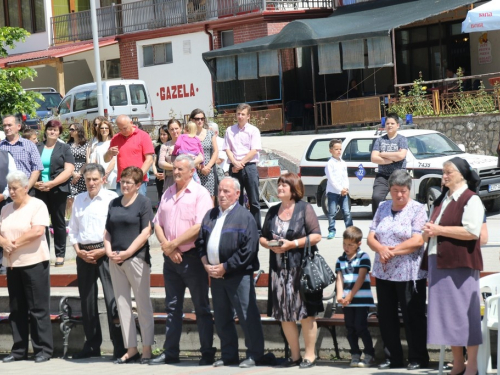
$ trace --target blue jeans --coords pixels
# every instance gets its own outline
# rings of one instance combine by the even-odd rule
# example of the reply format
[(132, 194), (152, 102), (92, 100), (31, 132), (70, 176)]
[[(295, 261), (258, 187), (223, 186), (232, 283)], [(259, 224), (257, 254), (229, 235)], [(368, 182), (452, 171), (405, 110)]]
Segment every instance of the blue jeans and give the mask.
[[(147, 196), (147, 182), (143, 182), (139, 190), (139, 194), (144, 195), (142, 196)], [(115, 192), (120, 196), (122, 196), (123, 195), (121, 191), (121, 186), (120, 182), (117, 182)]]
[(346, 228), (353, 225), (353, 223), (349, 207), (349, 195), (342, 196), (341, 194), (329, 193), (331, 192), (327, 193), (328, 203), (328, 215), (329, 225), (328, 232), (336, 232), (335, 223), (335, 217), (337, 213), (337, 205), (339, 205), (343, 213), (343, 217)]

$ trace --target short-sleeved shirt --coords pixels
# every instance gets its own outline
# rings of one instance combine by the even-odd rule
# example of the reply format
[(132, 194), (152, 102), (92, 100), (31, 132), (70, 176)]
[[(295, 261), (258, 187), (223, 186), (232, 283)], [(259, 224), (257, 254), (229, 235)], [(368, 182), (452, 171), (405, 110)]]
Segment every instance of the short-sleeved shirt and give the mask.
[[(402, 210), (394, 213), (392, 211), (392, 199), (381, 203), (378, 208), (370, 227), (370, 232), (375, 232), (375, 236), (379, 243), (385, 246), (395, 246), (411, 238), (416, 233), (421, 235), (424, 224), (428, 221), (425, 205), (411, 199)], [(392, 281), (407, 281), (423, 279), (427, 277), (427, 272), (420, 269), (422, 257), (424, 252), (424, 244), (419, 249), (410, 254), (400, 255), (391, 258), (386, 264), (382, 264), (378, 252), (375, 256), (372, 275), (380, 279)]]
[[(106, 222), (106, 231), (111, 235), (111, 245), (112, 251), (125, 251), (132, 243), (151, 222), (153, 217), (153, 213), (150, 199), (140, 194), (138, 194), (134, 202), (130, 205), (126, 207), (122, 205), (122, 197), (115, 198), (110, 202)], [(147, 242), (133, 254), (130, 258), (135, 257), (141, 259), (150, 264), (149, 242)]]
[(363, 283), (358, 291), (354, 296), (348, 307), (370, 307), (375, 306), (371, 289), (371, 284), (369, 272), (371, 268), (371, 262), (369, 256), (359, 248), (358, 249), (356, 255), (351, 259), (349, 260), (345, 252), (337, 260), (335, 268), (336, 272), (342, 274), (343, 282), (343, 297), (346, 297), (348, 293), (352, 290), (358, 278), (359, 272), (361, 268), (366, 268), (367, 272)]
[[(110, 143), (110, 147), (114, 147), (117, 146), (119, 150), (117, 157), (118, 173), (117, 181), (120, 181), (121, 174), (124, 169), (131, 166), (135, 166), (141, 168), (148, 154), (154, 155), (154, 149), (152, 141), (149, 134), (139, 129), (135, 128), (133, 132), (130, 136), (126, 137), (119, 133), (113, 137)], [(144, 176), (144, 181), (148, 181), (148, 177), (146, 173)]]
[(28, 179), (33, 171), (41, 171), (44, 169), (39, 152), (34, 143), (26, 139), (21, 137), (12, 145), (6, 138), (0, 142), (0, 149), (10, 152), (14, 159), (17, 169), (25, 173)]
[[(194, 225), (201, 223), (207, 211), (213, 208), (212, 200), (207, 189), (193, 180), (192, 179), (182, 194), (176, 199), (177, 187), (175, 183), (168, 188), (164, 193), (159, 204), (157, 212), (153, 222), (163, 228), (164, 234), (167, 240), (171, 241), (177, 238), (184, 233)], [(186, 252), (194, 247), (194, 240), (179, 246), (180, 252)]]
[[(233, 154), (235, 159), (238, 161), (242, 160), (251, 150), (255, 150), (260, 151), (262, 149), (261, 142), (261, 137), (259, 129), (251, 124), (247, 123), (244, 127), (240, 129), (238, 123), (226, 129), (224, 141), (223, 150), (229, 149)], [(256, 163), (259, 159), (259, 153), (258, 151), (251, 161), (248, 163)]]
[(200, 154), (203, 156), (204, 154), (201, 142), (197, 137), (191, 137), (186, 134), (181, 134), (178, 138), (175, 144), (172, 154), (176, 156), (184, 154), (196, 156)]
[[(26, 205), (14, 211), (14, 203), (10, 203), (3, 207), (0, 217), (0, 232), (3, 237), (10, 240), (15, 240), (27, 232), (31, 230), (33, 226), (49, 226), (50, 222), (48, 210), (44, 202), (36, 198), (31, 197)], [(9, 256), (4, 254), (2, 265), (6, 267), (24, 267), (50, 260), (49, 248), (47, 243), (45, 233), (29, 243), (20, 247)]]
[[(393, 139), (389, 139), (388, 135), (386, 134), (381, 137), (375, 140), (373, 146), (372, 151), (387, 152), (397, 152), (401, 149), (408, 149), (408, 145), (407, 138), (402, 135), (398, 134)], [(378, 172), (386, 176), (390, 176), (393, 171), (406, 168), (406, 158), (400, 161), (385, 165), (379, 165)]]

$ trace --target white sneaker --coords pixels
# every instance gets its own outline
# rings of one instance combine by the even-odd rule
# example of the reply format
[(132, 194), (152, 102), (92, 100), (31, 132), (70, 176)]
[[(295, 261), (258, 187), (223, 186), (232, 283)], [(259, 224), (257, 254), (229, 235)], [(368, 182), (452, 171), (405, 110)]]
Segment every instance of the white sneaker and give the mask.
[(353, 356), (352, 354), (351, 364), (350, 362), (350, 367), (359, 367), (360, 361), (360, 357), (362, 357), (358, 354), (354, 354)]
[(362, 361), (358, 362), (358, 367), (362, 368), (366, 368), (371, 367), (375, 365), (375, 360), (373, 356), (364, 354), (365, 355)]

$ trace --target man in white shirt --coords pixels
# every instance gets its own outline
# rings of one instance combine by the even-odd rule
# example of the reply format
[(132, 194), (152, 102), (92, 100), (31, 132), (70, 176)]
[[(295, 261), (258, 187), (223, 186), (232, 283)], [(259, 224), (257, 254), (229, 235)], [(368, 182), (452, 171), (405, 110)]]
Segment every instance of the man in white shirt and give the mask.
[(214, 367), (225, 366), (239, 363), (238, 350), (238, 338), (234, 321), (234, 309), (238, 316), (240, 326), (244, 332), (247, 349), (246, 354), (246, 359), (238, 365), (242, 368), (249, 368), (265, 361), (263, 332), (258, 308), (253, 280), (253, 272), (259, 269), (258, 250), (258, 236), (257, 227), (252, 214), (245, 208), (237, 203), (240, 195), (240, 185), (237, 179), (230, 177), (226, 177), (220, 181), (218, 188), (218, 199), (220, 206), (208, 211), (203, 219), (196, 246), (205, 269), (211, 278), (211, 288), (216, 330), (221, 342), (221, 359), (214, 362)]
[(114, 357), (121, 358), (125, 353), (122, 334), (119, 324), (117, 307), (112, 286), (109, 268), (109, 260), (105, 253), (103, 241), (105, 224), (107, 219), (109, 203), (118, 196), (114, 191), (108, 190), (103, 187), (104, 168), (98, 164), (90, 163), (85, 166), (83, 173), (86, 185), (87, 191), (76, 196), (69, 225), (69, 239), (75, 250), (77, 255), (76, 261), (77, 265), (78, 287), (81, 300), (83, 325), (86, 338), (83, 350), (73, 356), (73, 360), (100, 356), (100, 348), (102, 341), (102, 335), (98, 310), (98, 295), (97, 278), (101, 279), (107, 313), (110, 336), (114, 346)]

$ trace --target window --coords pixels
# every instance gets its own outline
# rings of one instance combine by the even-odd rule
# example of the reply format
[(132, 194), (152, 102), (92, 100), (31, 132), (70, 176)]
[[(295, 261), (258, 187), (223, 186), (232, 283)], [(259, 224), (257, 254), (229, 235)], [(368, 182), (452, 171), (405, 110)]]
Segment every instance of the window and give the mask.
[(88, 91), (76, 93), (74, 97), (73, 110), (74, 112), (96, 108), (97, 106), (97, 94), (96, 89), (92, 91)]
[(146, 91), (144, 86), (140, 84), (132, 84), (129, 86), (130, 92), (132, 105), (136, 105), (147, 104), (147, 98)]
[(32, 33), (42, 32), (45, 31), (45, 16), (43, 0), (9, 0), (9, 1), (0, 1), (0, 27), (6, 26), (15, 27), (21, 27)]
[(143, 58), (145, 67), (164, 64), (168, 64), (173, 62), (172, 47), (172, 43), (165, 43), (161, 44), (149, 45), (143, 47)]
[(345, 150), (342, 158), (346, 161), (365, 162), (371, 162), (371, 156), (372, 146), (375, 139), (356, 139), (351, 141)]
[(120, 59), (118, 58), (119, 59), (106, 60), (106, 77), (107, 79), (111, 79), (120, 78), (121, 76), (121, 68)]
[(64, 98), (62, 102), (60, 103), (58, 111), (59, 114), (65, 114), (70, 112), (71, 102), (71, 96), (67, 96), (69, 97)]
[(220, 36), (221, 34), (221, 43), (222, 47), (225, 47), (234, 45), (234, 35), (233, 30), (229, 30), (225, 31), (221, 31)]
[(109, 90), (110, 104), (112, 106), (124, 106), (128, 105), (128, 101), (126, 89), (126, 86), (122, 85), (118, 86), (110, 86)]

